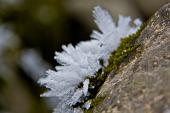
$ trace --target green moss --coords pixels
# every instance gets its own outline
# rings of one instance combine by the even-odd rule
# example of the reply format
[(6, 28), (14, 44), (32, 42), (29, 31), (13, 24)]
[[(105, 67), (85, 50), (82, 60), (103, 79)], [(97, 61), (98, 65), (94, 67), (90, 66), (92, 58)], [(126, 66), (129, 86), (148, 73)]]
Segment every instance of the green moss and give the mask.
[(101, 100), (105, 99), (104, 98), (100, 99), (99, 98), (95, 98), (98, 91), (104, 82), (108, 75), (111, 71), (115, 71), (115, 73), (118, 69), (120, 65), (123, 61), (127, 60), (128, 56), (132, 54), (132, 53), (134, 54), (136, 50), (140, 45), (135, 43), (137, 38), (139, 37), (141, 32), (144, 28), (146, 25), (147, 24), (143, 24), (139, 30), (134, 34), (130, 35), (127, 37), (122, 39), (122, 40), (118, 48), (116, 49), (118, 50), (113, 51), (113, 52), (110, 57), (109, 59), (109, 63), (107, 67), (106, 66), (103, 70), (99, 70), (96, 75), (97, 76), (89, 78), (90, 82), (90, 87), (92, 87), (93, 86), (94, 88), (89, 89), (90, 94), (91, 94), (88, 98), (87, 100), (92, 99), (92, 109), (90, 110), (86, 110), (88, 111), (84, 113), (91, 113), (91, 110), (93, 110), (93, 107), (97, 106)]
[(91, 109), (83, 111), (85, 112), (83, 113), (93, 113), (94, 108), (93, 110), (93, 108), (100, 104), (102, 101), (103, 103), (103, 101), (105, 97), (98, 97), (89, 101), (91, 101)]
[(109, 73), (113, 70), (119, 69), (118, 68), (119, 65), (123, 60), (125, 58), (138, 47), (141, 45), (137, 44), (133, 45), (135, 44), (133, 44), (135, 39), (137, 38), (137, 36), (135, 33), (134, 35), (130, 35), (129, 37), (122, 39), (121, 43), (117, 50), (113, 52), (109, 59), (109, 64), (104, 70), (104, 72), (108, 74)]
[(89, 93), (93, 94), (92, 99), (100, 87), (104, 82), (108, 74), (112, 71), (116, 71), (118, 68), (121, 62), (123, 62), (131, 53), (135, 53), (135, 51), (140, 45), (141, 44), (136, 44), (135, 42), (136, 40), (139, 36), (141, 32), (145, 26), (145, 24), (143, 24), (139, 30), (134, 34), (130, 35), (127, 37), (122, 39), (122, 40), (118, 48), (116, 49), (118, 50), (113, 51), (113, 52), (110, 57), (109, 59), (109, 63), (107, 67), (106, 66), (103, 70), (99, 70), (96, 75), (97, 76), (89, 78), (90, 80), (90, 85), (95, 86), (95, 89), (92, 89), (94, 90)]
[(140, 46), (140, 44), (136, 44), (135, 42), (138, 37), (139, 37), (141, 32), (146, 25), (147, 24), (143, 24), (139, 30), (134, 34), (130, 35), (127, 37), (122, 39), (122, 40), (119, 46), (111, 55), (109, 59), (109, 65), (104, 69), (104, 73), (107, 74), (111, 72), (113, 70), (117, 70), (121, 62), (122, 62), (127, 59), (125, 58), (128, 57), (132, 52), (134, 53), (136, 49)]
[[(118, 70), (121, 63), (126, 60), (126, 61), (130, 60), (128, 58), (128, 56), (133, 56), (130, 54), (135, 54), (136, 50), (136, 49), (141, 45), (136, 43), (136, 39), (139, 37), (141, 32), (146, 25), (147, 24), (143, 24), (139, 30), (134, 34), (130, 35), (127, 37), (122, 39), (120, 44), (117, 50), (113, 51), (109, 59), (109, 63), (108, 66), (103, 69), (100, 69), (96, 74), (96, 76), (92, 77), (90, 77), (86, 78), (90, 80), (89, 91), (90, 95), (82, 100), (82, 102), (78, 103), (74, 106), (72, 107), (78, 107), (83, 106), (84, 103), (88, 101), (91, 101), (91, 108), (89, 110), (85, 110), (85, 113), (92, 113), (94, 108), (100, 103), (104, 100), (104, 97), (96, 97), (96, 95), (98, 92), (100, 88), (105, 81), (105, 80), (110, 72), (113, 71), (117, 72), (116, 71)], [(77, 87), (81, 88), (83, 83), (82, 83)]]

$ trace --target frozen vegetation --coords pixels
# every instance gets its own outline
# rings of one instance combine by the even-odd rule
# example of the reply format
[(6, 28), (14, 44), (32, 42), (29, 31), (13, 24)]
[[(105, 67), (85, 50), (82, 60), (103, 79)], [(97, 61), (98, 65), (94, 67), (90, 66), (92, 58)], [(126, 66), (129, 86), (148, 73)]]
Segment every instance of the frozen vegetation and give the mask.
[[(70, 43), (68, 46), (62, 45), (63, 52), (55, 52), (55, 59), (60, 65), (55, 67), (55, 70), (48, 70), (46, 76), (41, 78), (38, 82), (50, 90), (41, 95), (45, 97), (56, 97), (60, 100), (53, 113), (78, 113), (83, 112), (82, 108), (76, 107), (75, 109), (73, 106), (80, 102), (89, 95), (88, 88), (90, 83), (88, 78), (93, 77), (98, 70), (107, 66), (109, 57), (112, 52), (117, 49), (122, 38), (134, 33), (138, 30), (141, 25), (141, 21), (138, 19), (134, 20), (132, 27), (131, 24), (131, 18), (119, 15), (119, 19), (117, 23), (114, 22), (108, 12), (104, 9), (99, 6), (94, 8), (93, 13), (94, 20), (98, 27), (100, 31), (94, 30), (91, 36), (91, 40), (87, 41), (83, 41), (74, 46)], [(90, 103), (86, 103), (82, 106), (86, 109), (90, 108)], [(82, 83), (82, 86), (79, 84)]]

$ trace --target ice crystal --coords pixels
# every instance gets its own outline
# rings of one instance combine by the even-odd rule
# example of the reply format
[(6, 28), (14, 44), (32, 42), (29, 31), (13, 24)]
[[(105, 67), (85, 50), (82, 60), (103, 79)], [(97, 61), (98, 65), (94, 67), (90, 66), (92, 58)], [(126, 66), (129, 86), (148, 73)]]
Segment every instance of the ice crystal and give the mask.
[(83, 92), (84, 96), (87, 96), (89, 84), (89, 79), (86, 79), (83, 83)]
[(86, 102), (83, 106), (83, 108), (88, 109), (91, 107), (91, 101), (90, 100)]
[(39, 53), (39, 52), (33, 49), (26, 49), (28, 50), (23, 50), (23, 52), (21, 54), (20, 61), (19, 59), (19, 64), (25, 73), (30, 76), (33, 80), (37, 81), (40, 77), (43, 77), (46, 70), (50, 67), (47, 62), (45, 62)]
[[(132, 18), (119, 15), (119, 20), (117, 24), (113, 22), (112, 18), (107, 11), (99, 6), (98, 6), (94, 8), (93, 13), (93, 17), (95, 18), (95, 22), (99, 28), (100, 31), (94, 30), (91, 36), (91, 40), (78, 43), (74, 48), (74, 46), (70, 44), (68, 46), (62, 45), (63, 52), (56, 52), (54, 57), (60, 65), (55, 68), (57, 70), (49, 70), (47, 71), (47, 75), (45, 78), (41, 78), (39, 81), (40, 84), (45, 86), (45, 87), (49, 88), (49, 91), (43, 94), (42, 95), (42, 96), (51, 97), (57, 97), (61, 100), (60, 101), (57, 107), (54, 112), (57, 113), (69, 113), (82, 112), (80, 108), (73, 108), (74, 105), (79, 102), (88, 95), (88, 89), (89, 81), (87, 77), (95, 76), (95, 74), (98, 70), (102, 68), (103, 65), (99, 63), (102, 60), (105, 66), (108, 64), (108, 59), (110, 55), (111, 52), (115, 50), (118, 46), (121, 40), (121, 38), (125, 37), (133, 33), (135, 33), (140, 26), (141, 25), (141, 21), (137, 18), (134, 22), (134, 26), (130, 26), (131, 19)], [(83, 87), (78, 87), (79, 83), (83, 83)], [(89, 106), (83, 105), (89, 108)]]

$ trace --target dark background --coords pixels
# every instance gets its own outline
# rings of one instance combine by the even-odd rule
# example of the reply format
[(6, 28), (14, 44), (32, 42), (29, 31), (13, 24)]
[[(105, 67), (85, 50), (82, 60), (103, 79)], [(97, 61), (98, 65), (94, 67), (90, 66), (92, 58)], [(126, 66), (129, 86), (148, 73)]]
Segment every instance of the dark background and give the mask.
[[(23, 67), (30, 68), (26, 65), (20, 65), (21, 56), (23, 52), (31, 48), (34, 52), (35, 49), (42, 62), (47, 64), (46, 68), (52, 68), (57, 64), (54, 59), (54, 51), (61, 51), (61, 45), (70, 43), (75, 44), (83, 40), (88, 40), (93, 28), (96, 29), (94, 22), (93, 24), (92, 10), (94, 6), (99, 5), (109, 10), (115, 20), (117, 20), (119, 14), (130, 16), (134, 19), (135, 18), (139, 18), (143, 21), (146, 21), (157, 9), (170, 0), (88, 0), (90, 1), (84, 0), (0, 0), (0, 26), (3, 25), (9, 27), (11, 32), (17, 36), (18, 42), (13, 44), (13, 41), (11, 42), (12, 46), (11, 48), (7, 47), (0, 57), (0, 113), (50, 113), (53, 106), (55, 106), (55, 99), (52, 99), (52, 102), (38, 96), (46, 90), (37, 84), (37, 78), (31, 77), (36, 75), (36, 73), (43, 70), (32, 70), (33, 74), (23, 69)], [(42, 71), (42, 76), (45, 75), (45, 69), (43, 73)], [(0, 39), (2, 36), (0, 33)]]

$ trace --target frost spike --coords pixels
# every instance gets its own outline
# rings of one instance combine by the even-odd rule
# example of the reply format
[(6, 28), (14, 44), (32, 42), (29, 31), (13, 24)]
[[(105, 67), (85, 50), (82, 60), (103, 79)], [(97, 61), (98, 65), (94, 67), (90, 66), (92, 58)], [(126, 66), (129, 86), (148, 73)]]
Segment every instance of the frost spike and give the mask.
[(97, 25), (101, 31), (102, 33), (106, 33), (111, 32), (114, 28), (115, 30), (115, 24), (112, 19), (112, 18), (109, 13), (108, 11), (103, 8), (99, 6), (96, 6), (93, 11), (93, 16), (95, 20), (94, 20)]

